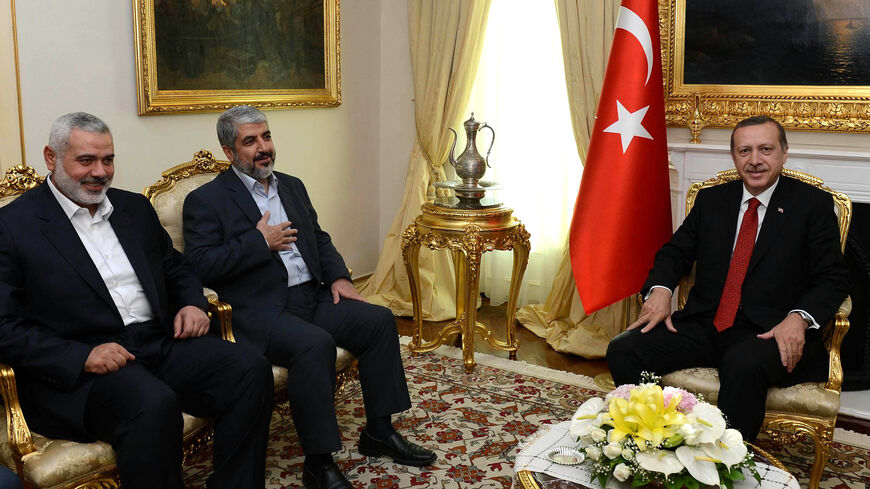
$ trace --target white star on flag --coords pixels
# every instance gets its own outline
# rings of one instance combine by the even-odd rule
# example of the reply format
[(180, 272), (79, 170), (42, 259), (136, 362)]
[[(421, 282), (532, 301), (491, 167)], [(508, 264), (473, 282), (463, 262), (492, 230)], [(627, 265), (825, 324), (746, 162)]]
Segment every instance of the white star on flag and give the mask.
[(603, 132), (614, 133), (621, 135), (622, 148), (624, 155), (634, 137), (641, 137), (652, 140), (653, 138), (647, 130), (643, 127), (642, 122), (650, 106), (647, 106), (634, 112), (629, 112), (617, 99), (618, 120), (603, 130)]

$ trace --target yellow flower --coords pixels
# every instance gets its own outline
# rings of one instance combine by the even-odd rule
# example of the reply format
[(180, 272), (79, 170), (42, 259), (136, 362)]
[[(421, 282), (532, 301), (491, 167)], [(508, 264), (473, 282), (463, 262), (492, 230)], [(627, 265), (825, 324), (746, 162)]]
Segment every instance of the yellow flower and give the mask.
[(609, 410), (611, 420), (607, 423), (614, 426), (609, 435), (611, 441), (620, 441), (627, 436), (632, 437), (639, 448), (644, 449), (647, 441), (653, 446), (658, 446), (666, 439), (676, 434), (679, 426), (687, 422), (686, 416), (675, 409), (680, 403), (679, 396), (675, 396), (670, 402), (668, 408), (664, 406), (663, 394), (661, 386), (651, 384), (631, 388), (629, 400), (616, 397), (611, 399)]

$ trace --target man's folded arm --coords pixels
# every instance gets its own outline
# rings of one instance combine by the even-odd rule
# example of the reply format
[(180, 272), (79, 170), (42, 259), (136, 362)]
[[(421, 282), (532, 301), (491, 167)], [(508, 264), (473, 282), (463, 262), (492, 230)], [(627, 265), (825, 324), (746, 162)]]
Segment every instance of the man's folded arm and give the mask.
[(24, 273), (16, 256), (6, 228), (0, 224), (0, 361), (25, 370), (31, 375), (59, 386), (66, 390), (72, 390), (82, 372), (86, 360), (91, 348), (86, 344), (63, 338), (50, 329), (38, 324), (26, 322), (20, 315), (20, 297), (24, 292), (22, 288)]
[(93, 347), (80, 342), (62, 338), (49, 329), (37, 324), (27, 323), (19, 318), (4, 316), (0, 319), (0, 359), (14, 368), (26, 371), (29, 375), (55, 385), (64, 390), (72, 391), (83, 372), (84, 365)]
[(698, 228), (705, 201), (705, 192), (701, 191), (698, 195), (696, 202), (689, 214), (680, 226), (674, 233), (672, 237), (656, 254), (652, 268), (640, 292), (642, 297), (647, 298), (653, 287), (662, 287), (668, 289), (672, 294), (681, 278), (690, 272), (697, 255), (697, 244)]
[(217, 211), (204, 199), (194, 192), (186, 197), (183, 208), (183, 227), (185, 243), (185, 257), (196, 273), (206, 284), (242, 275), (251, 268), (259, 265), (272, 259), (272, 253), (261, 232), (252, 225), (250, 230), (225, 242), (223, 240), (222, 226), (217, 216)]
[(848, 270), (840, 250), (839, 229), (830, 201), (830, 197), (825, 194), (823, 203), (814, 207), (816, 211), (810, 215), (807, 236), (808, 259), (807, 264), (810, 268), (809, 288), (794, 305), (794, 310), (803, 310), (812, 317), (816, 323), (823, 325), (833, 316), (848, 293)]
[(156, 212), (144, 196), (140, 197), (145, 201), (143, 205), (147, 211), (149, 222), (141, 222), (142, 231), (154, 237), (154, 243), (159, 249), (155, 251), (161, 256), (165, 287), (173, 314), (184, 306), (192, 305), (207, 311), (208, 304), (202, 293), (202, 283), (184, 260), (184, 256), (173, 247), (172, 239), (160, 223), (159, 218)]

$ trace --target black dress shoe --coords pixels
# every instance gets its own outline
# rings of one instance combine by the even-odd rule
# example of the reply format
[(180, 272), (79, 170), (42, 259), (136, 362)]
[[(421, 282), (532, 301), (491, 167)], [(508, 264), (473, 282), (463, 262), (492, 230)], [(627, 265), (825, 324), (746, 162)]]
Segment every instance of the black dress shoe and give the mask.
[(310, 489), (353, 489), (352, 485), (345, 477), (334, 462), (329, 462), (327, 465), (312, 467), (307, 463), (304, 464), (302, 481), (305, 488)]
[(358, 450), (361, 454), (375, 457), (388, 456), (396, 463), (404, 465), (415, 466), (426, 466), (431, 464), (436, 461), (437, 456), (434, 452), (424, 448), (409, 441), (396, 432), (392, 433), (389, 437), (384, 440), (380, 440), (373, 437), (364, 429), (360, 438)]

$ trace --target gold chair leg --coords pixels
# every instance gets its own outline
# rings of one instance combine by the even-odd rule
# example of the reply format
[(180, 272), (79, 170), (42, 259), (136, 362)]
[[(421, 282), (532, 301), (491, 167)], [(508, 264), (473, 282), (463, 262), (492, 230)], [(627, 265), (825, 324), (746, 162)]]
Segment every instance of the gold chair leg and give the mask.
[(824, 470), (826, 466), (832, 442), (833, 434), (833, 426), (827, 427), (819, 427), (811, 434), (814, 444), (814, 453), (815, 455), (811, 471), (809, 489), (819, 489), (820, 481)]
[(795, 419), (795, 417), (779, 415), (775, 417), (766, 417), (762, 430), (766, 433), (775, 441), (783, 445), (792, 444), (801, 439), (808, 437), (812, 440), (814, 447), (814, 458), (810, 474), (809, 489), (819, 489), (820, 480), (826, 465), (833, 438), (835, 420), (823, 420)]

